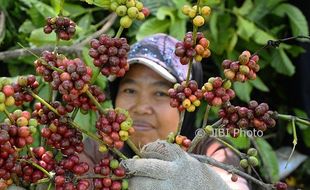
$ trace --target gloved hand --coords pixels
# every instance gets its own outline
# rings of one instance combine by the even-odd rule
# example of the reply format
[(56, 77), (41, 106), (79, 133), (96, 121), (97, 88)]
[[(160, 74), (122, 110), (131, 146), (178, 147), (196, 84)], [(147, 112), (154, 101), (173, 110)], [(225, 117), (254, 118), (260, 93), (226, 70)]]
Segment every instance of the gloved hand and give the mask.
[(228, 190), (230, 189), (220, 176), (213, 171), (211, 167), (203, 163), (202, 163), (190, 156), (177, 145), (159, 140), (148, 144), (143, 147), (141, 152), (143, 159), (132, 159), (124, 160), (120, 163), (124, 166), (128, 174), (133, 176), (129, 180), (129, 190), (177, 190), (181, 189), (186, 190)]

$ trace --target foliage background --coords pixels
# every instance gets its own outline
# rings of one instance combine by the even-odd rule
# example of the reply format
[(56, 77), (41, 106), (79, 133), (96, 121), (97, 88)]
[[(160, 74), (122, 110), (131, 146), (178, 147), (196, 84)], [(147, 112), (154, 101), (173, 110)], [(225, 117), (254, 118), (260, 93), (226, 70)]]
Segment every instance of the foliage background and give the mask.
[[(202, 0), (204, 4), (212, 7), (212, 13), (207, 24), (201, 29), (210, 41), (212, 54), (211, 58), (203, 62), (204, 74), (204, 80), (216, 75), (222, 75), (220, 65), (223, 59), (237, 59), (238, 55), (245, 49), (254, 52), (271, 40), (300, 35), (309, 35), (309, 23), (304, 15), (310, 12), (301, 12), (310, 6), (308, 2), (300, 3), (281, 0)], [(261, 69), (257, 80), (242, 84), (237, 82), (234, 87), (239, 98), (232, 103), (243, 105), (251, 99), (255, 99), (261, 102), (267, 102), (273, 110), (277, 110), (281, 113), (294, 114), (307, 118), (307, 113), (301, 110), (309, 110), (300, 95), (302, 91), (301, 80), (305, 79), (300, 74), (300, 67), (297, 63), (300, 56), (306, 50), (301, 46), (309, 46), (303, 41), (294, 41), (290, 43), (281, 44), (279, 48), (259, 51)], [(39, 47), (54, 44), (56, 36), (43, 34), (43, 27), (47, 16), (55, 16), (59, 9), (59, 0), (0, 0), (0, 9), (6, 18), (4, 27), (0, 27), (0, 51), (6, 51), (20, 48), (17, 41), (27, 47)], [(188, 0), (141, 0), (151, 11), (151, 15), (145, 22), (135, 21), (133, 26), (122, 34), (132, 43), (152, 33), (165, 32), (181, 40), (185, 33), (192, 29), (192, 24), (181, 12), (181, 7), (185, 4), (195, 3)], [(107, 8), (110, 0), (89, 0), (85, 2), (73, 0), (66, 0), (64, 8), (64, 15), (69, 17), (77, 23), (78, 28), (74, 39), (60, 44), (70, 46), (80, 42), (104, 26), (102, 21), (111, 13)], [(282, 146), (292, 146), (292, 137), (291, 126), (284, 122), (279, 122), (276, 128), (267, 134), (268, 138), (257, 140), (258, 144), (264, 151), (262, 158), (262, 164), (271, 163), (266, 171), (261, 171), (265, 179), (269, 181), (276, 181), (279, 177), (279, 170), (276, 157), (273, 149), (277, 149)], [(36, 58), (32, 55), (1, 61), (0, 76), (14, 77), (18, 75), (35, 74), (33, 62)], [(292, 186), (310, 186), (308, 179), (310, 178), (310, 159), (307, 159), (288, 179)], [(297, 151), (310, 156), (310, 128), (299, 125)], [(87, 129), (92, 131), (96, 117), (90, 113), (76, 118)], [(235, 144), (239, 149), (246, 149), (250, 144), (248, 139), (244, 137), (238, 139)], [(83, 49), (81, 56), (88, 65), (92, 64), (88, 54), (88, 43)], [(118, 20), (117, 19), (107, 33), (113, 36), (118, 28)], [(95, 82), (102, 87), (106, 88), (106, 80), (103, 76)], [(47, 94), (46, 86), (42, 85), (40, 95), (46, 98)], [(106, 106), (111, 105), (106, 101)], [(1, 114), (0, 121), (4, 118)], [(211, 118), (215, 119), (215, 113)]]

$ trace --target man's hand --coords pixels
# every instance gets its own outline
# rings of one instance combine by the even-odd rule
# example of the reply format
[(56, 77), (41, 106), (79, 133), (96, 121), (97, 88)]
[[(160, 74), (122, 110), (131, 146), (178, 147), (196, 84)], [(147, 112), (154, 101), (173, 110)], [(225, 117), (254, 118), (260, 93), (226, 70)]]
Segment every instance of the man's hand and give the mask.
[(132, 176), (129, 180), (129, 189), (134, 190), (177, 190), (181, 189), (186, 190), (228, 190), (230, 189), (220, 176), (213, 171), (211, 167), (203, 163), (202, 163), (190, 156), (177, 145), (158, 140), (144, 146), (141, 152), (143, 159), (132, 159), (124, 160), (120, 163), (126, 168), (127, 174), (132, 175)]

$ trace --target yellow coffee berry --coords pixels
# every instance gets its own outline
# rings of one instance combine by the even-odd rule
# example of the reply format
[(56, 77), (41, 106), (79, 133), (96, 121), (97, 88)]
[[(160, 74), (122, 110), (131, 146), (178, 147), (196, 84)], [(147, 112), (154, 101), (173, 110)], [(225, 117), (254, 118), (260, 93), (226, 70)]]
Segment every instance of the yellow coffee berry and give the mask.
[(205, 23), (205, 21), (203, 17), (199, 15), (197, 15), (193, 20), (193, 24), (196, 26), (200, 27), (201, 26)]
[(196, 108), (195, 105), (191, 104), (193, 105), (190, 105), (187, 109), (188, 112), (194, 112)]
[(190, 100), (186, 98), (186, 99), (183, 100), (182, 104), (184, 108), (189, 108), (191, 105), (191, 101)]
[(124, 28), (128, 28), (132, 25), (132, 21), (133, 22), (131, 18), (128, 17), (130, 16), (125, 15), (127, 16), (123, 16), (120, 20), (120, 25)]
[(203, 6), (201, 9), (201, 14), (204, 16), (209, 16), (211, 12), (211, 8), (208, 6)]

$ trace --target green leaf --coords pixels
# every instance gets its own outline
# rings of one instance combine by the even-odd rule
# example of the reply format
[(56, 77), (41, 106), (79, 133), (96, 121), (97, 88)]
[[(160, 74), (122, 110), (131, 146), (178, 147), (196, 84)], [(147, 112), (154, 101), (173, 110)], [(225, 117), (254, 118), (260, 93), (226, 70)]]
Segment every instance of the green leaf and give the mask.
[(85, 33), (89, 30), (91, 23), (92, 19), (92, 15), (89, 13), (90, 14), (85, 14), (84, 16), (80, 18), (77, 24), (81, 29), (82, 34), (83, 33)]
[(255, 80), (251, 80), (249, 81), (251, 85), (252, 85), (256, 88), (264, 92), (269, 92), (269, 89), (258, 76), (257, 76)]
[(280, 49), (275, 50), (273, 54), (271, 62), (271, 66), (279, 73), (289, 76), (292, 76), (295, 72), (295, 66), (294, 66), (289, 58), (282, 48), (278, 48)]
[[(76, 116), (74, 121), (82, 128), (92, 133), (94, 133), (96, 132), (96, 128), (94, 127), (96, 123), (96, 113), (92, 111), (88, 111), (88, 113), (87, 114), (83, 114), (79, 111)], [(83, 135), (85, 135), (84, 133)]]
[(177, 17), (174, 23), (171, 23), (169, 30), (170, 35), (174, 37), (179, 40), (182, 40), (184, 38), (186, 31), (186, 20), (178, 18)]
[(302, 137), (304, 138), (302, 138), (304, 142), (307, 147), (310, 147), (310, 127), (306, 128), (308, 129), (302, 130)]
[(242, 135), (242, 132), (241, 135), (236, 138), (230, 137), (232, 136), (227, 136), (228, 139), (230, 139), (230, 141), (233, 145), (235, 147), (238, 149), (248, 149), (250, 146), (251, 145), (250, 140), (246, 135)]
[(309, 34), (308, 22), (302, 12), (298, 8), (293, 5), (286, 3), (280, 5), (272, 12), (275, 14), (279, 16), (282, 16), (287, 15), (289, 18), (292, 31), (293, 35), (295, 36), (300, 35), (304, 35), (308, 36)]
[(236, 94), (242, 101), (249, 102), (251, 98), (250, 97), (251, 92), (253, 88), (251, 84), (247, 82), (242, 83), (240, 82), (236, 82), (234, 83), (233, 84), (234, 89), (236, 93)]
[(35, 2), (34, 1), (33, 5), (43, 17), (48, 18), (46, 17), (56, 16), (57, 16), (57, 15), (53, 8), (50, 6), (46, 4), (39, 1)]
[[(296, 116), (301, 118), (308, 119), (308, 116), (306, 112), (300, 109), (296, 108), (293, 109), (293, 110)], [(302, 124), (298, 122), (296, 122), (296, 124), (299, 128), (303, 130), (304, 129), (306, 129), (310, 128), (309, 126)]]
[(61, 0), (51, 0), (51, 4), (54, 9), (55, 13), (58, 15), (60, 12), (61, 6), (60, 8)]
[(70, 16), (70, 18), (74, 18), (86, 13), (90, 11), (89, 10), (85, 8), (80, 5), (69, 3), (65, 3), (64, 6), (64, 10), (68, 12)]
[(218, 13), (215, 12), (211, 14), (210, 23), (210, 32), (213, 38), (215, 43), (218, 41), (218, 30), (217, 26), (218, 20)]
[(262, 161), (262, 166), (259, 167), (262, 172), (261, 172), (265, 178), (269, 181), (273, 183), (278, 181), (279, 179), (279, 167), (277, 158), (275, 152), (266, 140), (262, 138), (255, 138), (256, 143), (257, 145), (257, 149), (259, 153), (261, 161)]
[(247, 41), (249, 41), (249, 40), (253, 35), (256, 32), (257, 28), (254, 23), (248, 20), (247, 20), (240, 16), (238, 16), (237, 19), (237, 24), (238, 28), (237, 32), (239, 36), (243, 39)]
[(167, 17), (166, 16), (170, 17), (171, 21), (171, 23), (174, 23), (175, 21), (175, 14), (174, 16), (175, 9), (170, 7), (164, 6), (166, 7), (162, 7), (158, 9), (156, 16), (158, 19), (159, 20), (163, 20)]
[(177, 9), (181, 9), (183, 6), (184, 5), (189, 3), (185, 0), (172, 0), (172, 1), (175, 5)]
[(213, 5), (217, 5), (221, 3), (223, 1), (219, 0), (202, 0), (202, 5), (210, 5), (208, 6)]
[(152, 34), (158, 33), (162, 33), (166, 32), (170, 25), (170, 24), (171, 23), (166, 20), (159, 20), (156, 18), (152, 18), (150, 19), (145, 21), (141, 26), (136, 36), (136, 39), (139, 40), (143, 39), (143, 38)]
[(238, 40), (238, 36), (237, 33), (234, 32), (230, 41), (227, 48), (227, 52), (232, 52), (234, 49), (236, 45)]
[[(56, 35), (53, 31), (51, 34), (45, 34), (42, 27), (32, 31), (28, 40), (29, 40), (29, 42), (36, 46), (49, 45), (53, 44), (54, 45), (56, 41)], [(68, 41), (60, 41), (60, 45), (68, 45), (72, 44), (72, 40)]]
[(24, 33), (28, 34), (32, 32), (35, 28), (35, 25), (34, 27), (31, 21), (27, 19), (28, 20), (25, 20), (21, 26), (20, 26), (18, 30), (20, 33)]
[(246, 0), (243, 4), (239, 9), (236, 9), (237, 13), (239, 13), (240, 15), (244, 15), (243, 16), (248, 14), (253, 8), (253, 4), (252, 0)]
[(175, 8), (175, 4), (171, 1), (173, 0), (158, 0), (154, 1), (148, 0), (141, 0), (141, 1), (144, 5), (146, 7), (149, 9), (152, 15), (156, 15), (158, 10), (159, 9), (164, 6), (166, 6), (170, 7)]
[(275, 40), (275, 38), (270, 34), (262, 30), (263, 29), (256, 28), (255, 32), (252, 38), (257, 44), (259, 44), (263, 45), (267, 44), (268, 40)]
[(110, 0), (93, 0), (93, 4), (100, 7), (107, 9), (111, 8), (110, 7), (110, 3), (111, 4)]
[(259, 21), (260, 20), (272, 11), (280, 2), (285, 1), (283, 0), (255, 0), (254, 5), (255, 5), (251, 11), (248, 16), (249, 20), (255, 21)]

